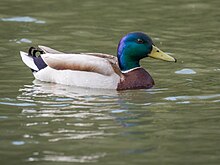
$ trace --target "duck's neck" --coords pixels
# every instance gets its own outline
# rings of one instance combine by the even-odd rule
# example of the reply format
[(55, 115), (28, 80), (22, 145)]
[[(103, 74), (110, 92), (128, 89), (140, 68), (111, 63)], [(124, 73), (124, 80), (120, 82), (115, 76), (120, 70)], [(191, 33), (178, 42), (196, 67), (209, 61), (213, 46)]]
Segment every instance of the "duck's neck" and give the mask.
[(140, 59), (137, 59), (133, 58), (127, 54), (123, 54), (125, 53), (121, 54), (118, 54), (118, 56), (119, 66), (122, 71), (125, 71), (130, 70), (137, 67), (140, 67)]

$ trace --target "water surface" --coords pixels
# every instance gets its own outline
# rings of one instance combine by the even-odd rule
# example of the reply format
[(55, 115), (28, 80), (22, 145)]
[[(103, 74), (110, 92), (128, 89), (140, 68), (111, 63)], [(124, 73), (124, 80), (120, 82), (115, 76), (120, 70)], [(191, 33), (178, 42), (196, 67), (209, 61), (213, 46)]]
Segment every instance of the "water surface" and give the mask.
[[(219, 54), (220, 18), (219, 10), (220, 4), (218, 0), (207, 1), (203, 0), (169, 1), (150, 0), (130, 1), (110, 1), (102, 0), (91, 1), (87, 0), (81, 1), (77, 0), (53, 1), (14, 0), (10, 1), (1, 0), (0, 5), (0, 44), (0, 133), (0, 159), (2, 164), (28, 164), (32, 163), (41, 164), (125, 164), (129, 165), (140, 164), (220, 164), (220, 144), (220, 113), (219, 109), (220, 101), (220, 61)], [(20, 50), (25, 51), (32, 45), (46, 45), (65, 52), (101, 52), (115, 54), (120, 37), (131, 31), (142, 31), (150, 35), (158, 47), (178, 58), (178, 63), (168, 63), (152, 59), (144, 59), (141, 64), (151, 73), (157, 85), (151, 90), (135, 90), (118, 92), (113, 90), (84, 89), (56, 84), (45, 83), (34, 80), (32, 74), (21, 61), (19, 54)]]

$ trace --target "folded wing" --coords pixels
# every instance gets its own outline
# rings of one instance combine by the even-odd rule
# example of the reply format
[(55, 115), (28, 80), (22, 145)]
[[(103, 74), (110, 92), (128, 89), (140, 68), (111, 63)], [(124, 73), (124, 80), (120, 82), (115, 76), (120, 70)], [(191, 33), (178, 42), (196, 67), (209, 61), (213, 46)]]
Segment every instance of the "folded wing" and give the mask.
[(57, 54), (45, 53), (47, 54), (42, 54), (41, 57), (47, 65), (51, 67), (52, 68), (59, 70), (67, 70), (81, 71), (94, 72), (108, 76), (112, 75), (112, 74), (116, 73), (120, 75), (120, 70), (115, 60), (115, 63), (114, 60), (108, 60), (108, 58), (106, 58), (100, 57), (100, 53), (98, 56), (89, 54)]

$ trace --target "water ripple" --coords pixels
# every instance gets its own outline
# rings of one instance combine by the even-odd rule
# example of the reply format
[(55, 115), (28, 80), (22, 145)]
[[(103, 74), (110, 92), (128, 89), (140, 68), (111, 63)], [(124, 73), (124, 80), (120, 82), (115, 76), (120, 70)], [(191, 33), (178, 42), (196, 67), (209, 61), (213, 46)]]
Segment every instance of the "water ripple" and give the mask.
[(23, 16), (19, 17), (16, 17), (2, 18), (0, 20), (7, 22), (31, 22), (39, 24), (44, 24), (47, 22), (40, 20), (39, 20), (35, 18), (27, 16), (21, 17)]
[(196, 74), (196, 72), (195, 71), (191, 69), (185, 68), (186, 69), (182, 69), (174, 72), (177, 74)]
[(19, 103), (18, 101), (18, 103), (15, 101), (11, 102), (7, 102), (1, 101), (1, 98), (0, 101), (0, 105), (7, 105), (12, 106), (25, 107), (32, 106), (36, 106), (36, 104), (32, 103), (24, 103), (26, 102)]
[(84, 132), (80, 131), (80, 132), (72, 134), (73, 133), (66, 133), (62, 135), (59, 133), (54, 135), (50, 134), (40, 134), (40, 136), (57, 136), (54, 138), (52, 138), (47, 141), (51, 142), (55, 142), (63, 140), (80, 140), (88, 138), (97, 138), (105, 135), (106, 137), (106, 134), (104, 132), (100, 131), (90, 131)]
[[(216, 98), (220, 97), (220, 94), (214, 94), (212, 95), (205, 95), (191, 96), (172, 96), (164, 98), (164, 100), (170, 101), (185, 100), (196, 100), (194, 99), (199, 100), (203, 100)], [(184, 102), (187, 103), (189, 102)]]
[(32, 43), (32, 41), (26, 38), (21, 38), (23, 39), (18, 40), (20, 39), (16, 39), (8, 40), (11, 42), (15, 42), (19, 44), (24, 43)]
[(31, 162), (45, 161), (54, 162), (60, 162), (79, 163), (93, 163), (98, 161), (98, 159), (99, 159), (106, 156), (106, 153), (98, 153), (90, 155), (79, 156), (67, 155), (69, 156), (64, 155), (64, 153), (53, 152), (49, 151), (44, 151), (43, 154), (44, 154), (43, 158), (37, 158), (36, 156), (40, 155), (38, 154), (40, 153), (33, 153), (33, 156), (28, 158), (28, 161)]

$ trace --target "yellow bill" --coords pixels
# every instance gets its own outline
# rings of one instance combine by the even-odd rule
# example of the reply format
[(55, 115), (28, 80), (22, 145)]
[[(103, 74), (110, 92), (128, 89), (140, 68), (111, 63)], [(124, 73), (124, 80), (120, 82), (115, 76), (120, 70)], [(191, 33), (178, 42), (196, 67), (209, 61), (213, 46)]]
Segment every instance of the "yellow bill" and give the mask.
[(160, 59), (166, 61), (173, 62), (177, 62), (177, 60), (173, 57), (165, 53), (155, 46), (154, 47), (154, 44), (151, 52), (148, 56), (156, 59)]

